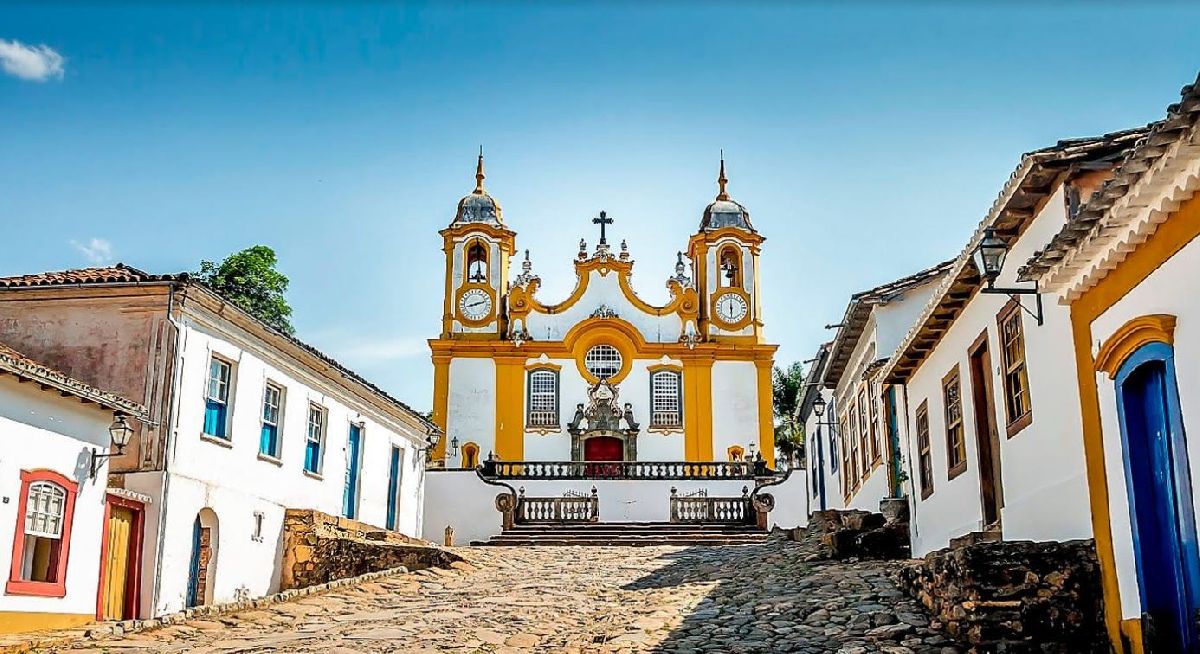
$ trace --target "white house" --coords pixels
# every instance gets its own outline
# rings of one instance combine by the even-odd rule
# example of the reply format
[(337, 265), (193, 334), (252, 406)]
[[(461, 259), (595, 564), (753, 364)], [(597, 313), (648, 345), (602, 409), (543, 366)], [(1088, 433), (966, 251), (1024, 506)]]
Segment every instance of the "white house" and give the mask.
[(143, 406), (84, 383), (29, 358), (0, 343), (0, 438), (6, 445), (0, 457), (0, 569), (7, 572), (0, 600), (0, 633), (79, 626), (137, 599), (130, 594), (129, 571), (136, 571), (140, 542), (127, 528), (137, 519), (125, 507), (128, 499), (140, 499), (123, 491), (107, 489), (108, 454), (113, 433), (132, 421), (147, 419)]
[(1200, 413), (1200, 232), (1200, 91), (1195, 83), (1184, 88), (1182, 97), (1123, 160), (1113, 176), (1028, 264), (1022, 275), (1067, 308), (1073, 337), (1064, 341), (1058, 360), (1073, 359), (1060, 383), (1077, 389), (1081, 401), (1073, 418), (1085, 462), (1076, 463), (1087, 476), (1087, 495), (1079, 502), (1090, 517), (1102, 575), (1107, 627), (1114, 651), (1123, 653), (1196, 651), (1200, 638), (1195, 617), (1200, 609), (1200, 554), (1197, 550), (1197, 509), (1200, 505), (1200, 447), (1185, 425)]
[(1065, 540), (1092, 536), (1084, 468), (1068, 309), (1051, 303), (1040, 304), (1036, 293), (1016, 282), (1017, 265), (1008, 266), (990, 279), (975, 257), (980, 242), (998, 239), (1010, 250), (1009, 261), (1024, 261), (1060, 230), (1146, 130), (1138, 129), (1093, 138), (1068, 140), (1025, 155), (987, 214), (881, 373), (885, 383), (902, 385), (906, 402), (905, 458), (913, 490), (910, 509), (913, 552), (917, 556), (948, 546), (953, 539)]
[(0, 337), (78, 378), (144, 400), (150, 415), (122, 456), (113, 458), (110, 485), (152, 498), (144, 510), (144, 562), (140, 583), (141, 605), (130, 617), (153, 616), (190, 606), (264, 595), (278, 590), (284, 509), (313, 509), (420, 536), (426, 441), (437, 429), (416, 412), (316, 350), (254, 318), (185, 275), (154, 275), (121, 266), (0, 279)]
[(902, 496), (899, 450), (899, 417), (904, 413), (903, 396), (881, 381), (880, 371), (950, 268), (947, 262), (851, 296), (836, 336), (829, 349), (820, 383), (832, 394), (823, 419), (832, 423), (825, 430), (836, 433), (839, 443), (829, 451), (836, 450), (840, 459), (836, 466), (836, 493), (827, 494), (827, 507), (878, 511), (882, 499)]
[(840, 495), (840, 472), (841, 466), (840, 445), (830, 416), (837, 414), (832, 391), (824, 388), (823, 378), (832, 341), (820, 345), (815, 356), (804, 363), (809, 364), (797, 404), (796, 418), (803, 426), (805, 436), (806, 498), (809, 512), (842, 506)]

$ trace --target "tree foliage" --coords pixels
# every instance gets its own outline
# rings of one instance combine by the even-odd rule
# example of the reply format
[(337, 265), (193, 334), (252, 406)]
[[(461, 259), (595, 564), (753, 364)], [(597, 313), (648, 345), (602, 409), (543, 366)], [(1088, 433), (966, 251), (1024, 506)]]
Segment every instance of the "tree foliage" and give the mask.
[(276, 270), (277, 256), (273, 249), (264, 245), (255, 245), (229, 256), (218, 264), (203, 259), (197, 275), (200, 280), (221, 295), (252, 315), (290, 335), (295, 332), (290, 319), (292, 311), (284, 296), (289, 284), (288, 278)]
[(801, 362), (793, 362), (785, 368), (775, 367), (773, 371), (773, 382), (772, 397), (775, 422), (775, 444), (781, 455), (791, 462), (803, 457), (804, 437), (803, 425), (796, 420), (796, 410), (803, 393), (804, 371)]

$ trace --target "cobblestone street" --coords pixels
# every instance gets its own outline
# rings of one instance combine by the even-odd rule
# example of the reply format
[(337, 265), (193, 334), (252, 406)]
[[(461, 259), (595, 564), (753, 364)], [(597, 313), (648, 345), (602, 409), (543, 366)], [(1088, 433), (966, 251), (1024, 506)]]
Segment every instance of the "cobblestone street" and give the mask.
[(934, 653), (956, 652), (942, 635), (928, 629), (928, 618), (893, 586), (884, 563), (804, 563), (811, 546), (774, 538), (762, 545), (718, 547), (588, 548), (465, 548), (457, 550), (471, 563), (452, 570), (432, 570), (381, 579), (261, 609), (75, 645), (65, 651), (150, 652), (418, 652), (751, 652)]

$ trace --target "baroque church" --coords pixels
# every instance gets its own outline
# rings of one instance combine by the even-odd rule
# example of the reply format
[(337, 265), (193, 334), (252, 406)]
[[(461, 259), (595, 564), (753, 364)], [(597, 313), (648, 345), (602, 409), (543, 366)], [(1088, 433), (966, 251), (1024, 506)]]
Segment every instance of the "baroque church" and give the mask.
[(671, 299), (662, 307), (644, 302), (633, 289), (633, 262), (626, 241), (609, 242), (613, 221), (602, 211), (592, 220), (600, 237), (593, 248), (583, 239), (572, 259), (577, 280), (570, 295), (554, 303), (541, 295), (528, 250), (514, 276), (511, 271), (517, 251), (516, 232), (505, 220), (500, 204), (485, 190), (483, 153), (478, 158), (475, 189), (459, 201), (453, 221), (442, 231), (445, 257), (444, 311), (440, 336), (429, 340), (434, 368), (434, 421), (445, 431), (433, 459), (447, 468), (473, 468), (488, 456), (503, 461), (628, 461), (701, 462), (763, 459), (773, 468), (772, 368), (776, 346), (763, 342), (758, 261), (764, 239), (752, 225), (748, 210), (730, 197), (722, 158), (716, 199), (706, 206), (683, 251), (659, 254), (676, 258), (675, 274), (665, 281)]

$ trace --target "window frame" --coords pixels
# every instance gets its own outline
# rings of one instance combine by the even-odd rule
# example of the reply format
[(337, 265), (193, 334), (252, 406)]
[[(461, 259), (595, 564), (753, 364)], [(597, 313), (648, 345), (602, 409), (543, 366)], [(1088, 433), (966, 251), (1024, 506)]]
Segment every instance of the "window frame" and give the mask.
[[(526, 382), (528, 390), (526, 401), (526, 426), (531, 429), (542, 430), (558, 430), (561, 425), (561, 400), (560, 371), (554, 368), (546, 367), (534, 367), (527, 370), (526, 375)], [(534, 405), (535, 392), (534, 387), (534, 380), (537, 375), (548, 375), (553, 381), (553, 411), (534, 411)], [(535, 414), (547, 414), (552, 413), (553, 420), (547, 421), (543, 419), (535, 420)], [(547, 392), (543, 391), (539, 393), (543, 399)]]
[[(610, 380), (619, 376), (624, 369), (625, 365), (625, 355), (620, 348), (610, 343), (600, 342), (592, 345), (584, 352), (583, 361), (583, 367), (589, 374), (599, 380)], [(588, 364), (593, 353), (602, 349), (609, 350), (615, 355), (615, 359), (604, 359), (597, 356), (597, 363), (610, 363), (615, 362), (615, 367), (609, 375), (602, 376)]]
[(880, 394), (872, 383), (868, 380), (867, 385), (869, 412), (869, 420), (868, 424), (870, 432), (869, 439), (871, 450), (871, 466), (872, 470), (882, 464), (884, 448), (880, 441), (879, 420), (879, 406)]
[(860, 452), (860, 443), (858, 433), (858, 415), (856, 402), (851, 402), (846, 417), (846, 422), (848, 427), (847, 438), (850, 448), (848, 455), (849, 466), (847, 468), (852, 488), (857, 489), (861, 473)]
[(916, 433), (918, 466), (918, 480), (921, 499), (925, 500), (934, 493), (934, 480), (928, 402), (927, 398), (919, 404), (914, 414), (914, 429)]
[[(204, 391), (205, 409), (201, 432), (202, 436), (226, 443), (231, 442), (231, 422), (236, 372), (236, 363), (230, 359), (210, 351)], [(227, 378), (224, 382), (224, 398), (212, 397), (213, 366), (218, 363), (224, 366), (227, 372)], [(219, 404), (222, 408), (222, 417), (220, 425), (221, 435), (208, 432), (208, 414), (210, 402)]]
[(858, 427), (861, 458), (860, 463), (860, 475), (865, 481), (873, 468), (873, 458), (871, 454), (872, 446), (870, 442), (871, 432), (869, 413), (869, 395), (868, 386), (864, 384), (860, 387), (856, 403), (858, 410), (859, 423)]
[[(1000, 354), (1001, 377), (1006, 423), (1006, 436), (1011, 438), (1031, 424), (1033, 419), (1032, 395), (1028, 372), (1028, 356), (1025, 339), (1025, 331), (1020, 303), (1014, 299), (1009, 301), (996, 315), (997, 335)], [(1014, 391), (1009, 379), (1017, 368), (1023, 384), (1025, 410), (1021, 415), (1013, 416), (1013, 403)], [(1010, 322), (1016, 325), (1016, 335), (1013, 340), (1020, 351), (1020, 362), (1015, 364), (1009, 360), (1009, 349), (1004, 326)]]
[[(684, 416), (683, 375), (681, 369), (671, 368), (663, 368), (650, 371), (649, 376), (649, 388), (650, 428), (655, 429), (680, 430), (684, 428)], [(654, 380), (661, 376), (666, 376), (674, 379), (675, 389), (674, 395), (675, 407), (673, 412), (657, 410), (657, 401), (660, 397), (667, 398), (669, 394), (658, 395)], [(674, 416), (674, 421), (661, 422), (659, 418), (672, 412)]]
[[(967, 454), (964, 410), (963, 412), (962, 383), (960, 366), (956, 364), (953, 369), (942, 379), (943, 421), (943, 428), (947, 450), (947, 479), (952, 480), (967, 470)], [(954, 392), (955, 398), (951, 400), (951, 388)], [(951, 413), (956, 410), (957, 418)], [(957, 433), (957, 443), (954, 437)], [(961, 459), (955, 460), (960, 455)]]
[[(5, 586), (5, 594), (50, 597), (64, 597), (66, 593), (66, 581), (68, 569), (75, 503), (79, 488), (78, 483), (55, 471), (46, 469), (20, 471), (21, 488), (16, 514), (16, 526), (13, 533), (12, 555), (9, 578)], [(28, 507), (29, 492), (34, 484), (45, 482), (59, 486), (64, 492), (62, 522), (55, 572), (55, 581), (49, 582), (27, 580), (22, 578), (26, 536), (25, 524)]]
[[(286, 397), (286, 387), (269, 379), (264, 384), (260, 421), (260, 431), (259, 456), (276, 462), (281, 460), (282, 454), (283, 435), (282, 430), (284, 421)], [(274, 424), (269, 423), (266, 415), (267, 405), (267, 392), (272, 389), (277, 392), (276, 415)], [(263, 446), (261, 430), (269, 425), (274, 427), (274, 452), (263, 452)]]
[[(305, 447), (302, 465), (304, 473), (319, 478), (323, 476), (323, 463), (328, 430), (328, 408), (315, 402), (310, 402), (308, 412), (306, 416)], [(319, 427), (320, 433), (315, 441), (312, 437), (312, 415), (320, 415), (321, 419)], [(309, 468), (309, 445), (315, 442), (317, 448), (315, 466), (315, 470)]]

